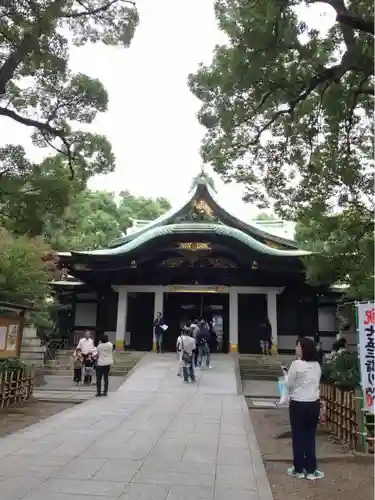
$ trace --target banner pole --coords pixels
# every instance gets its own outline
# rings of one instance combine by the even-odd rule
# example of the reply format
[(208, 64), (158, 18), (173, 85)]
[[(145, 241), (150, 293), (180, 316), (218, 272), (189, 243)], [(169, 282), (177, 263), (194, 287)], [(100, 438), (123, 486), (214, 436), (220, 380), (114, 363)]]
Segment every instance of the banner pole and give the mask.
[(356, 329), (357, 350), (358, 356), (360, 375), (360, 399), (361, 401), (360, 405), (361, 411), (361, 421), (362, 427), (361, 431), (363, 452), (367, 452), (367, 430), (365, 410), (364, 402), (364, 398), (363, 385), (364, 381), (362, 379), (362, 372), (360, 364), (360, 330), (358, 308), (358, 302), (355, 302)]

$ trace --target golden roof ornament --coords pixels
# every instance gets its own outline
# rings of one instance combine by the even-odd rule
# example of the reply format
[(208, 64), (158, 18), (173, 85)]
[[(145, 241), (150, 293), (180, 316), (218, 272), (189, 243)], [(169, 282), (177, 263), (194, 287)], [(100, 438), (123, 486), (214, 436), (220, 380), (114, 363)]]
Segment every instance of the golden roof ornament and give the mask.
[(199, 213), (203, 215), (203, 214), (211, 217), (213, 215), (213, 211), (212, 209), (204, 200), (200, 199), (195, 204), (195, 208)]

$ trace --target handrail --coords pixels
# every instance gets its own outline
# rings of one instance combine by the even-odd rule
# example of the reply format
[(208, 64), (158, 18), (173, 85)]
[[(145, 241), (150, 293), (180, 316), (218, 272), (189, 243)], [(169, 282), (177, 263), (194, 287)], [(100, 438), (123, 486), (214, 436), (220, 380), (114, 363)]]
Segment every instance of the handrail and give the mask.
[(56, 359), (59, 350), (63, 350), (68, 348), (68, 340), (66, 339), (50, 339), (46, 344), (45, 357), (45, 361)]

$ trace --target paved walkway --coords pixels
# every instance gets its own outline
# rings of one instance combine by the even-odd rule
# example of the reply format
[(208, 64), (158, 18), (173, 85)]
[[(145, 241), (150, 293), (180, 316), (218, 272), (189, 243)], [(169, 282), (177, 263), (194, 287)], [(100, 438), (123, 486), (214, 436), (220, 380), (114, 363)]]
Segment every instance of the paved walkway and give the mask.
[(237, 395), (234, 367), (231, 356), (219, 356), (213, 359), (213, 370), (198, 372), (198, 384), (184, 384), (176, 375), (176, 361), (174, 356), (150, 354), (146, 356), (117, 392), (110, 394), (108, 398), (95, 398), (0, 440), (0, 500), (39, 500), (43, 498), (52, 500), (273, 500), (244, 398)]

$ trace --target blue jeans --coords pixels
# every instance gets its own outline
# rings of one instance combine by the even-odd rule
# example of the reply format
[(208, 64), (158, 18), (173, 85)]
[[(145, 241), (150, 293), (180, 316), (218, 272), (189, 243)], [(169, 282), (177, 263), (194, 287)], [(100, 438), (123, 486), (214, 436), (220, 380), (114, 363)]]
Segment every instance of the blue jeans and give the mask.
[(198, 366), (202, 366), (204, 356), (206, 359), (206, 366), (209, 367), (210, 365), (210, 349), (208, 343), (203, 343), (205, 344), (199, 344), (198, 347)]
[(189, 377), (193, 383), (194, 381), (195, 383), (195, 376), (193, 362), (193, 355), (188, 363), (184, 363), (183, 368), (183, 373), (184, 381), (187, 382), (189, 381)]

